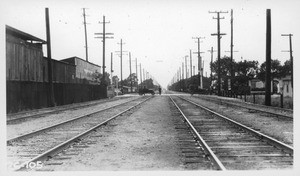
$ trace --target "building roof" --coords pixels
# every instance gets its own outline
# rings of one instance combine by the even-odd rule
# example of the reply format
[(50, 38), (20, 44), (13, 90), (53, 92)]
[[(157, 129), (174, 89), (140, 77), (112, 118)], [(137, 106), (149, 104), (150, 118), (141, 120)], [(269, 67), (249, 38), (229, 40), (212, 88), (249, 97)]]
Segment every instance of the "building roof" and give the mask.
[(69, 62), (70, 60), (74, 61), (73, 60), (77, 59), (81, 60), (90, 64), (101, 68), (102, 67), (98, 65), (91, 62), (85, 60), (76, 56), (75, 56), (68, 58), (60, 60), (63, 62)]
[(43, 40), (39, 38), (24, 32), (14, 28), (10, 26), (6, 25), (6, 34), (9, 34), (22, 39), (25, 40), (33, 41), (37, 42), (41, 42), (42, 44), (46, 44), (46, 41)]

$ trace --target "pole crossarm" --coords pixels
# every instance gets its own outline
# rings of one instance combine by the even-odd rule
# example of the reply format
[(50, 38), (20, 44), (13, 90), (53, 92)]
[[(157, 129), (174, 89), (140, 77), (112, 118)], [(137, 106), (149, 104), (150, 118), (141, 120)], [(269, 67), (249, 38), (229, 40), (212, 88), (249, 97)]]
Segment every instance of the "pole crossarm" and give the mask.
[(228, 35), (226, 33), (222, 33), (218, 34), (219, 33), (214, 33), (210, 35), (213, 36), (224, 35)]
[(212, 11), (214, 12), (210, 11), (208, 12), (211, 13), (228, 13), (228, 11)]
[(206, 52), (193, 52), (193, 54), (204, 53)]
[[(238, 51), (231, 51), (234, 52), (240, 52)], [(224, 51), (227, 52), (232, 52), (230, 51)]]
[(293, 34), (281, 34), (281, 36), (293, 36)]
[[(114, 35), (114, 33), (105, 33), (105, 35)], [(93, 33), (96, 35), (103, 35), (103, 33)]]
[(104, 39), (102, 38), (109, 39), (113, 39), (115, 37), (94, 37), (97, 38), (101, 38)]

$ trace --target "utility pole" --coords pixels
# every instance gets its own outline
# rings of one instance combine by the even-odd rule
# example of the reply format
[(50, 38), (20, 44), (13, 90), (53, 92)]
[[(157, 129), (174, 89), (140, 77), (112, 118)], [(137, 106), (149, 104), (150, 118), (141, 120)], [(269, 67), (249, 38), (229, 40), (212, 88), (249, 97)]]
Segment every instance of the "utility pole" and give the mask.
[(132, 88), (133, 90), (132, 76), (131, 62), (131, 54), (129, 51), (129, 61), (130, 73), (130, 77), (129, 75), (130, 79), (131, 89), (131, 93), (133, 92)]
[(204, 39), (206, 38), (204, 37), (193, 37), (193, 39), (197, 39), (198, 47), (198, 52), (194, 52), (197, 53), (198, 57), (198, 69), (199, 85), (200, 89), (203, 89), (203, 84), (201, 72), (202, 67), (201, 62), (202, 64), (202, 59), (200, 54), (205, 52), (201, 52), (200, 49), (200, 45), (201, 41), (199, 40)]
[(122, 64), (122, 60), (123, 52), (128, 52), (126, 51), (121, 50), (124, 48), (122, 48), (123, 44), (126, 44), (122, 42), (122, 38), (120, 42), (121, 43), (116, 43), (119, 44), (120, 44), (120, 51), (115, 51), (118, 52), (119, 52), (120, 58), (120, 65), (121, 73), (120, 71), (121, 81), (121, 91), (123, 94), (123, 75)]
[(85, 10), (87, 8), (83, 8), (83, 12), (84, 24), (83, 22), (84, 26), (85, 36), (85, 41), (86, 55), (86, 60), (88, 63), (88, 49), (87, 36), (87, 32), (86, 23), (87, 25), (86, 21), (86, 17)]
[[(211, 71), (210, 78), (210, 89), (211, 90), (213, 77), (212, 76), (212, 70), (213, 56), (213, 52), (216, 52), (216, 50), (213, 50), (213, 47), (210, 48), (212, 49), (207, 51), (211, 53), (210, 71)], [(212, 94), (212, 92), (210, 91), (210, 94)]]
[(233, 70), (233, 9), (231, 9), (231, 37), (230, 52), (230, 57), (231, 59), (230, 68), (231, 82), (230, 80), (231, 84), (231, 88), (232, 87), (234, 75)]
[(184, 74), (184, 62), (182, 62), (182, 73), (183, 87), (183, 91), (185, 87)]
[(137, 90), (138, 88), (138, 75), (137, 62), (137, 58), (135, 59), (136, 67), (136, 72), (137, 86)]
[(141, 84), (140, 82), (141, 89), (142, 87), (142, 71), (141, 62), (139, 66), (140, 66), (140, 80)]
[(113, 66), (113, 54), (111, 51), (111, 84), (113, 84), (113, 71), (114, 73)]
[(180, 90), (181, 92), (182, 85), (182, 81), (181, 68), (179, 66), (179, 74), (180, 86)]
[(190, 73), (192, 79), (192, 50), (190, 48)]
[(212, 19), (217, 19), (217, 33), (213, 34), (210, 35), (215, 36), (217, 36), (218, 48), (218, 96), (221, 96), (221, 77), (220, 60), (220, 52), (221, 48), (220, 41), (222, 35), (227, 35), (224, 33), (220, 33), (220, 19), (224, 19), (224, 17), (220, 18), (220, 13), (228, 13), (227, 11), (225, 12), (220, 11), (216, 11), (214, 12), (208, 12), (211, 13), (217, 13), (217, 18), (212, 17), (214, 18)]
[(186, 77), (186, 81), (188, 77), (187, 61), (187, 57), (189, 56), (185, 56), (185, 65)]
[(56, 106), (55, 105), (55, 101), (54, 92), (52, 76), (52, 64), (51, 47), (51, 41), (50, 30), (49, 9), (47, 8), (45, 8), (45, 13), (46, 29), (47, 47), (47, 51), (48, 69), (48, 73), (49, 91), (49, 98), (48, 102), (50, 107)]
[(145, 77), (145, 71), (143, 67), (143, 80), (145, 81), (146, 80)]
[(103, 75), (101, 80), (101, 84), (105, 86), (106, 88), (107, 84), (105, 78), (106, 77), (105, 68), (106, 68), (105, 63), (105, 39), (110, 39), (114, 38), (110, 36), (109, 38), (109, 36), (107, 37), (106, 35), (113, 35), (113, 33), (106, 33), (105, 30), (105, 24), (109, 23), (111, 22), (105, 22), (105, 16), (103, 16), (103, 22), (98, 22), (101, 24), (103, 24), (103, 33), (95, 33), (95, 35), (102, 35), (102, 37), (94, 37), (97, 38), (101, 38), (103, 43), (103, 53), (102, 51), (103, 57), (102, 55), (103, 59)]
[(293, 89), (293, 57), (292, 52), (293, 54), (292, 45), (292, 38), (293, 34), (283, 34), (280, 36), (288, 36), (289, 38), (289, 47), (290, 47), (289, 51), (282, 51), (285, 52), (289, 52), (290, 54), (291, 68), (291, 85)]
[(195, 74), (195, 66), (193, 66), (193, 77)]
[(271, 106), (271, 11), (272, 10), (268, 9), (266, 11), (266, 69), (265, 86), (266, 91), (265, 94), (265, 105), (270, 106)]
[[(233, 80), (235, 76), (234, 70), (233, 67), (233, 61), (232, 57), (233, 59), (233, 53), (235, 52), (239, 52), (237, 51), (233, 51), (233, 45), (231, 45), (230, 50), (231, 51), (224, 51), (226, 52), (230, 52), (231, 56), (230, 57), (231, 61), (230, 62), (230, 85), (228, 86), (231, 86), (227, 88), (229, 89), (227, 90), (232, 90), (233, 89), (232, 85), (233, 87)], [(233, 92), (231, 91), (231, 97), (233, 94)]]

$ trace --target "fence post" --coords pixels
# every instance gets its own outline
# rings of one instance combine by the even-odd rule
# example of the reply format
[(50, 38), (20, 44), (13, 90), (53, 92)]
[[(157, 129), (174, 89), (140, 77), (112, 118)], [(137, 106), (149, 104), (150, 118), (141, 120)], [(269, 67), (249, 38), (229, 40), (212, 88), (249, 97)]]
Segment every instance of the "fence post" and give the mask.
[(280, 96), (281, 108), (283, 108), (283, 93), (281, 93)]
[(253, 94), (253, 103), (255, 104), (256, 103), (255, 100), (255, 94)]

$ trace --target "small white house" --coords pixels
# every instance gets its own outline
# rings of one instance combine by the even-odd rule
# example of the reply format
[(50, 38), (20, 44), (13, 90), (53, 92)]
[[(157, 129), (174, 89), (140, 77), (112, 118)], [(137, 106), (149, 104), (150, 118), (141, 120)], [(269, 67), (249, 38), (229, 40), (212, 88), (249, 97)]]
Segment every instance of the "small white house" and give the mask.
[[(284, 98), (285, 97), (288, 96), (292, 97), (293, 95), (293, 89), (291, 83), (291, 75), (287, 75), (286, 77), (280, 78), (274, 78), (271, 85), (271, 92), (276, 93), (283, 93)], [(249, 80), (249, 87), (250, 85), (251, 89), (258, 88), (263, 88), (265, 86), (263, 81), (262, 81), (258, 79), (251, 79), (253, 80)]]
[(293, 95), (293, 90), (291, 80), (292, 82), (291, 77), (291, 75), (287, 75), (287, 76), (280, 79), (279, 81), (279, 85), (280, 89), (282, 89), (283, 96), (288, 96), (292, 97)]

